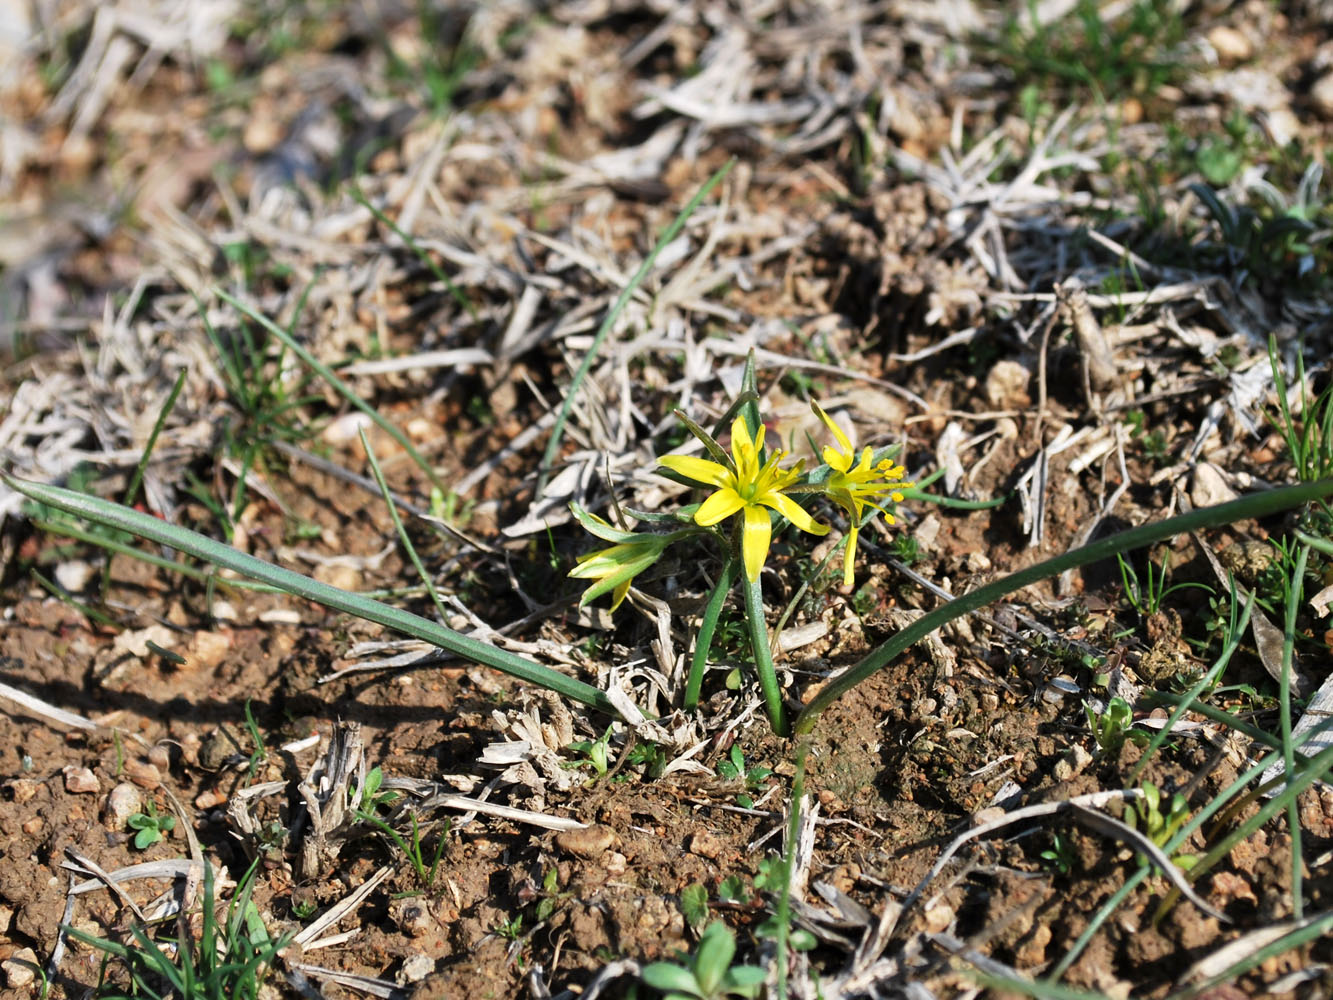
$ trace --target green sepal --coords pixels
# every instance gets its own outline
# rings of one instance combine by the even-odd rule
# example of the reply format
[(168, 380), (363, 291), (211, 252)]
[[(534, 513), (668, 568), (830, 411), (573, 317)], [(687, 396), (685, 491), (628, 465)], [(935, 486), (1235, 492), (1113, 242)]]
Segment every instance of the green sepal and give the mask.
[(733, 459), (721, 446), (714, 435), (711, 435), (695, 422), (679, 408), (675, 408), (672, 412), (690, 432), (701, 442), (712, 458), (714, 462), (726, 468), (735, 476), (737, 470)]
[(576, 502), (571, 501), (569, 505), (572, 514), (584, 529), (595, 536), (614, 543), (628, 543), (636, 541), (642, 536), (634, 532), (616, 528), (601, 518), (589, 512)]

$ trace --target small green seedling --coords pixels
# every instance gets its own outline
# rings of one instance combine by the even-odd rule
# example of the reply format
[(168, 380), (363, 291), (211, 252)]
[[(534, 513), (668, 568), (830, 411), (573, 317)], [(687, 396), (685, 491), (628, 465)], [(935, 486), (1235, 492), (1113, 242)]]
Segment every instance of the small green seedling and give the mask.
[(658, 743), (649, 740), (636, 743), (629, 751), (626, 756), (626, 764), (632, 767), (637, 766), (644, 766), (643, 777), (649, 780), (654, 780), (661, 777), (668, 762), (665, 749)]
[(1039, 856), (1050, 870), (1064, 876), (1069, 876), (1077, 859), (1072, 842), (1057, 832), (1052, 832), (1052, 846), (1046, 850), (1042, 851)]
[[(717, 773), (726, 780), (744, 780), (749, 792), (757, 791), (764, 781), (773, 773), (772, 769), (760, 766), (747, 768), (740, 746), (733, 745), (727, 757), (722, 758), (716, 765)], [(737, 795), (736, 803), (745, 808), (753, 808), (754, 799), (748, 794)]]
[(381, 767), (377, 766), (368, 771), (361, 788), (357, 794), (356, 811), (373, 815), (390, 807), (400, 798), (398, 791), (380, 791), (383, 781), (383, 773)]
[(665, 1000), (722, 1000), (727, 997), (748, 1000), (760, 996), (766, 976), (765, 970), (755, 966), (731, 964), (737, 947), (732, 931), (718, 920), (708, 925), (701, 938), (694, 957), (682, 956), (682, 963), (658, 962), (646, 966), (641, 973), (644, 983), (664, 994)]
[(542, 886), (543, 896), (537, 903), (535, 907), (536, 924), (544, 923), (553, 916), (562, 902), (572, 897), (573, 893), (567, 891), (561, 892), (559, 885), (559, 874), (557, 869), (552, 868), (547, 870), (543, 877)]
[(708, 896), (706, 887), (700, 883), (692, 883), (681, 891), (679, 904), (683, 916), (687, 924), (696, 929), (704, 924), (709, 917)]
[(163, 840), (168, 833), (175, 828), (176, 817), (169, 813), (158, 813), (154, 802), (148, 801), (144, 811), (135, 813), (128, 817), (127, 824), (131, 829), (137, 831), (133, 839), (134, 846), (138, 849), (143, 850)]
[(153, 927), (130, 927), (130, 940), (123, 942), (96, 937), (66, 924), (63, 929), (71, 937), (98, 950), (121, 965), (129, 984), (118, 974), (114, 985), (108, 978), (112, 963), (102, 963), (102, 978), (95, 989), (95, 996), (179, 997), (191, 1000), (255, 1000), (269, 993), (264, 984), (279, 954), (289, 943), (293, 935), (271, 936), (252, 895), (261, 862), (258, 858), (237, 882), (232, 900), (219, 915), (212, 866), (204, 862), (202, 907), (188, 919), (168, 921), (163, 927), (178, 929), (175, 939), (150, 937)]
[[(1166, 812), (1162, 811), (1162, 798), (1160, 790), (1151, 782), (1145, 781), (1142, 786), (1142, 797), (1134, 801), (1126, 812), (1125, 821), (1130, 827), (1140, 831), (1159, 847), (1165, 846), (1189, 818), (1190, 814), (1186, 800), (1180, 792), (1173, 794)], [(1173, 856), (1171, 860), (1179, 867), (1185, 870), (1192, 868), (1198, 860), (1195, 856), (1181, 853)]]
[(564, 765), (571, 768), (579, 767), (586, 763), (591, 765), (598, 778), (603, 778), (607, 775), (609, 768), (609, 746), (613, 728), (609, 726), (601, 737), (593, 741), (578, 741), (568, 744), (567, 749), (575, 753), (584, 755), (585, 760), (572, 762)]
[(450, 826), (446, 820), (429, 865), (423, 848), (422, 831), (415, 813), (409, 813), (408, 818), (411, 828), (410, 835), (407, 839), (379, 815), (380, 810), (390, 808), (401, 795), (395, 791), (380, 791), (383, 781), (383, 771), (377, 766), (367, 772), (361, 788), (352, 790), (353, 808), (357, 818), (375, 828), (388, 837), (404, 852), (422, 884), (428, 888), (433, 885), (447, 843)]
[(1110, 698), (1103, 712), (1099, 713), (1091, 702), (1085, 702), (1085, 709), (1089, 725), (1100, 752), (1104, 754), (1113, 754), (1118, 752), (1127, 738), (1137, 743), (1146, 735), (1133, 731), (1133, 709), (1126, 700), (1120, 697)]
[(726, 877), (719, 884), (717, 894), (720, 901), (744, 905), (752, 897), (743, 876), (733, 874)]
[(1158, 613), (1166, 597), (1177, 591), (1192, 588), (1211, 590), (1207, 585), (1196, 582), (1184, 582), (1166, 586), (1170, 556), (1169, 552), (1163, 554), (1160, 564), (1155, 568), (1150, 558), (1147, 564), (1146, 583), (1141, 581), (1131, 562), (1117, 552), (1117, 556), (1125, 594), (1130, 603), (1141, 616), (1148, 617)]

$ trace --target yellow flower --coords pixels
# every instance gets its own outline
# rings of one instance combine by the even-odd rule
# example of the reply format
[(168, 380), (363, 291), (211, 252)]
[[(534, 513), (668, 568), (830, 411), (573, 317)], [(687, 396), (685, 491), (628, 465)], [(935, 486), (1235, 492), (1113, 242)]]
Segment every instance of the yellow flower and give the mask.
[(612, 592), (612, 612), (623, 601), (635, 576), (655, 563), (668, 545), (682, 536), (682, 531), (666, 534), (629, 532), (614, 528), (603, 519), (582, 509), (577, 503), (571, 503), (571, 509), (581, 524), (594, 535), (617, 544), (578, 557), (578, 564), (568, 575), (574, 578), (589, 579), (594, 581), (583, 593), (579, 606), (585, 605), (608, 591)]
[(578, 557), (578, 564), (568, 575), (574, 578), (590, 579), (596, 581), (584, 591), (580, 603), (581, 607), (610, 589), (612, 596), (611, 611), (615, 610), (625, 598), (634, 577), (657, 561), (664, 546), (661, 536), (643, 535), (639, 541), (619, 544)]
[(718, 488), (702, 504), (694, 516), (695, 523), (704, 526), (713, 525), (738, 512), (742, 514), (742, 557), (747, 578), (752, 583), (758, 580), (770, 545), (771, 529), (770, 508), (777, 511), (802, 530), (817, 535), (827, 534), (829, 527), (814, 521), (809, 513), (780, 491), (795, 484), (800, 477), (800, 467), (786, 470), (777, 468), (786, 452), (776, 451), (760, 466), (759, 456), (763, 446), (765, 430), (761, 425), (753, 441), (743, 418), (737, 417), (732, 426), (731, 447), (734, 469), (699, 457), (671, 455), (660, 457), (660, 464), (691, 480)]
[(882, 512), (888, 524), (895, 523), (895, 517), (875, 501), (887, 495), (894, 503), (903, 502), (901, 490), (914, 484), (901, 481), (906, 469), (886, 459), (873, 463), (873, 450), (865, 446), (858, 459), (847, 436), (820, 406), (812, 401), (812, 408), (836, 438), (839, 447), (825, 446), (821, 455), (832, 472), (824, 485), (827, 496), (844, 508), (848, 515), (850, 527), (844, 558), (844, 587), (853, 584), (853, 569), (859, 529), (865, 507), (870, 506)]

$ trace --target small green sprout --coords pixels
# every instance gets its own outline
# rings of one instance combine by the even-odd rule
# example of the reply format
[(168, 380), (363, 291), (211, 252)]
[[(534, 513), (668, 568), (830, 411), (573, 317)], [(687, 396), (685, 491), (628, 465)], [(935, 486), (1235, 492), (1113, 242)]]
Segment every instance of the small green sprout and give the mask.
[(645, 740), (635, 744), (626, 755), (626, 764), (630, 766), (644, 766), (643, 776), (651, 781), (661, 776), (668, 762), (665, 749), (659, 744), (650, 740)]
[(719, 901), (741, 904), (745, 904), (750, 898), (750, 893), (743, 876), (733, 874), (726, 877), (719, 884), (717, 893)]
[(682, 964), (659, 962), (646, 966), (641, 973), (644, 983), (664, 994), (665, 1000), (723, 1000), (728, 997), (749, 1000), (760, 996), (767, 973), (762, 968), (746, 965), (731, 965), (737, 948), (733, 932), (723, 922), (711, 922), (702, 935), (694, 957), (682, 956)]
[(404, 852), (422, 884), (428, 888), (433, 885), (448, 839), (450, 824), (446, 821), (429, 864), (423, 847), (422, 830), (415, 813), (409, 813), (410, 833), (406, 838), (379, 815), (380, 811), (389, 809), (401, 797), (397, 791), (380, 791), (384, 779), (382, 769), (377, 766), (367, 772), (361, 788), (351, 790), (354, 811), (358, 819), (375, 828), (389, 838)]
[(374, 815), (382, 809), (392, 806), (400, 797), (400, 793), (393, 791), (379, 792), (383, 782), (383, 773), (381, 767), (377, 766), (367, 772), (364, 782), (358, 794), (356, 807), (357, 811)]
[(1154, 568), (1150, 558), (1147, 565), (1146, 584), (1142, 582), (1131, 564), (1123, 555), (1116, 553), (1125, 594), (1130, 603), (1141, 616), (1148, 617), (1157, 613), (1166, 597), (1175, 592), (1191, 588), (1203, 589), (1212, 592), (1212, 588), (1197, 582), (1185, 582), (1166, 586), (1170, 553), (1164, 553), (1159, 566)]
[(1137, 743), (1145, 736), (1132, 730), (1133, 718), (1133, 709), (1126, 700), (1120, 697), (1110, 698), (1103, 711), (1098, 712), (1093, 703), (1085, 701), (1085, 710), (1090, 728), (1100, 751), (1105, 754), (1113, 754), (1119, 751), (1127, 738)]
[(127, 825), (132, 829), (137, 831), (133, 839), (134, 846), (139, 850), (143, 850), (163, 840), (168, 833), (175, 828), (176, 817), (169, 813), (158, 813), (155, 804), (149, 800), (145, 806), (145, 811), (134, 813), (127, 818)]
[[(120, 965), (129, 984), (116, 974), (117, 989), (107, 980), (105, 965), (97, 996), (179, 997), (191, 1000), (219, 1000), (224, 997), (254, 1000), (269, 993), (264, 984), (279, 955), (291, 940), (291, 932), (278, 937), (271, 935), (252, 896), (261, 860), (257, 859), (238, 881), (235, 892), (223, 915), (218, 912), (213, 868), (206, 861), (203, 866), (203, 903), (190, 919), (170, 920), (161, 925), (132, 926), (125, 942), (96, 937), (68, 924), (63, 928), (69, 936), (104, 953), (105, 958)], [(176, 937), (153, 937), (175, 927)]]
[(571, 768), (579, 767), (586, 763), (591, 765), (598, 778), (603, 778), (607, 775), (609, 768), (609, 746), (613, 728), (609, 725), (602, 736), (596, 740), (590, 741), (586, 740), (572, 742), (565, 748), (574, 753), (584, 755), (585, 760), (571, 762), (563, 766)]
[(1046, 864), (1049, 869), (1061, 875), (1069, 876), (1077, 859), (1072, 842), (1057, 831), (1052, 833), (1052, 846), (1046, 850), (1042, 851), (1039, 856)]
[(693, 883), (681, 890), (679, 903), (682, 914), (687, 924), (696, 929), (701, 926), (707, 921), (709, 914), (707, 889), (702, 883)]
[[(1141, 832), (1159, 847), (1164, 847), (1190, 817), (1187, 801), (1181, 793), (1172, 794), (1166, 813), (1162, 811), (1162, 796), (1158, 788), (1151, 781), (1145, 781), (1142, 786), (1142, 796), (1131, 803), (1125, 814), (1125, 822), (1131, 827)], [(1191, 869), (1198, 860), (1194, 855), (1179, 853), (1170, 859), (1179, 867), (1185, 870)]]
[[(739, 746), (733, 745), (728, 756), (718, 761), (716, 768), (719, 775), (726, 780), (743, 780), (749, 792), (757, 791), (764, 781), (773, 773), (772, 769), (760, 766), (747, 768), (743, 754)], [(752, 808), (754, 803), (750, 794), (737, 795), (737, 803), (745, 808)]]

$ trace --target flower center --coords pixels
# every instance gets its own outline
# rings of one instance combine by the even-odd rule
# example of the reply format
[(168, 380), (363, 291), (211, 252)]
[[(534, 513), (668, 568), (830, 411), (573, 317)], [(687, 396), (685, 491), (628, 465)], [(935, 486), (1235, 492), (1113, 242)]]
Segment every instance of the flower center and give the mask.
[(754, 481), (739, 484), (738, 492), (741, 498), (747, 502), (753, 501), (758, 489), (758, 484)]

